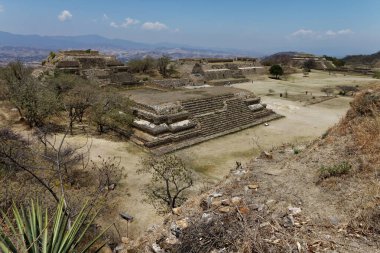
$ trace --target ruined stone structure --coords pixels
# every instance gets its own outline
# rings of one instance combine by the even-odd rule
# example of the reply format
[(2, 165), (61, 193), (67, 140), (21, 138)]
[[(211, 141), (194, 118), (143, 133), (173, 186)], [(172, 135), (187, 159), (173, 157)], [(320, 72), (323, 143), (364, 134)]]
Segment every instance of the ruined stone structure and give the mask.
[(151, 81), (152, 84), (165, 88), (175, 88), (187, 86), (194, 86), (201, 85), (187, 78), (181, 78), (179, 79), (167, 79), (155, 80)]
[(245, 77), (251, 75), (261, 74), (266, 71), (263, 67), (255, 65), (256, 59), (247, 57), (239, 57), (241, 58), (229, 59), (213, 59), (201, 60), (195, 63), (192, 69), (192, 74), (199, 77), (203, 77), (203, 80), (209, 84), (214, 85), (224, 85), (228, 84), (245, 82), (250, 81)]
[(68, 51), (61, 51), (57, 53), (50, 54), (48, 58), (44, 63), (45, 68), (52, 68), (56, 72), (70, 73), (80, 75), (90, 80), (92, 80), (102, 85), (113, 84), (132, 84), (136, 83), (132, 75), (128, 71), (127, 67), (121, 62), (117, 60), (115, 56), (101, 54), (97, 51), (87, 50), (72, 50)]
[(142, 94), (132, 94), (131, 99), (135, 101), (134, 112), (136, 117), (133, 124), (134, 128), (134, 133), (132, 139), (137, 143), (149, 149), (154, 153), (161, 154), (182, 148), (201, 142), (260, 124), (281, 117), (281, 116), (266, 108), (265, 104), (260, 103), (260, 98), (249, 92), (239, 89), (228, 87), (208, 87), (210, 88), (192, 89), (184, 89), (160, 93), (154, 92), (145, 92)]
[(328, 61), (323, 57), (321, 57), (309, 54), (295, 54), (291, 59), (293, 67), (294, 66), (301, 68), (305, 62), (309, 60), (313, 60), (315, 63), (315, 69), (324, 70), (329, 69), (333, 69), (336, 67), (335, 66), (332, 62)]

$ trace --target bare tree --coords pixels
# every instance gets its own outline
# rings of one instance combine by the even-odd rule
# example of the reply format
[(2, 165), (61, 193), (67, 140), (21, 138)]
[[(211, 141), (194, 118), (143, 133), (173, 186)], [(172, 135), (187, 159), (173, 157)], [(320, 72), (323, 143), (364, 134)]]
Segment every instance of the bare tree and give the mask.
[(165, 155), (160, 157), (152, 156), (142, 160), (142, 168), (136, 171), (140, 174), (150, 174), (152, 177), (150, 183), (144, 186), (144, 192), (147, 198), (147, 202), (155, 206), (159, 212), (174, 208), (181, 204), (186, 200), (185, 191), (193, 186), (193, 176), (191, 171), (187, 169), (183, 161), (178, 157), (174, 155)]
[(325, 87), (321, 89), (321, 92), (323, 92), (327, 95), (325, 96), (331, 96), (334, 92), (334, 88), (330, 87)]
[(67, 111), (67, 115), (70, 133), (72, 136), (73, 132), (73, 126), (74, 122), (82, 122), (85, 113), (90, 107), (94, 103), (95, 95), (93, 91), (94, 90), (87, 86), (76, 86), (65, 94), (63, 98), (63, 102), (65, 110)]
[(130, 125), (132, 124), (133, 120), (132, 112), (130, 108), (131, 101), (127, 98), (114, 94), (105, 94), (98, 96), (96, 102), (92, 106), (90, 112), (90, 119), (93, 124), (95, 124), (100, 135), (108, 130), (106, 129), (116, 132), (121, 135), (125, 136), (129, 136), (131, 134), (131, 130)]
[(8, 99), (17, 109), (21, 118), (25, 118), (30, 127), (43, 125), (45, 119), (57, 112), (59, 108), (58, 100), (51, 88), (32, 76), (30, 69), (19, 62), (14, 63), (10, 63), (7, 67), (5, 77), (7, 89), (6, 95)]
[[(157, 60), (157, 67), (160, 74), (164, 77), (168, 77), (170, 72), (168, 68), (168, 67), (170, 63), (170, 57), (166, 56), (163, 56), (158, 59)], [(171, 71), (173, 71), (172, 69)]]
[(106, 159), (100, 156), (97, 157), (102, 160), (100, 161), (102, 162), (98, 163), (92, 161), (92, 169), (94, 170), (98, 177), (98, 182), (99, 186), (98, 187), (100, 191), (107, 190), (113, 190), (116, 186), (119, 181), (124, 177), (123, 172), (125, 168), (122, 166), (120, 166), (120, 158), (114, 157), (109, 157)]
[(50, 185), (49, 181), (45, 180), (43, 176), (41, 176), (39, 172), (41, 168), (37, 167), (34, 162), (34, 157), (29, 142), (20, 135), (15, 133), (9, 129), (0, 129), (0, 164), (5, 167), (9, 170), (22, 170), (29, 174), (33, 178), (44, 188), (51, 194), (55, 201), (59, 202), (59, 198), (57, 194), (54, 189), (54, 186)]

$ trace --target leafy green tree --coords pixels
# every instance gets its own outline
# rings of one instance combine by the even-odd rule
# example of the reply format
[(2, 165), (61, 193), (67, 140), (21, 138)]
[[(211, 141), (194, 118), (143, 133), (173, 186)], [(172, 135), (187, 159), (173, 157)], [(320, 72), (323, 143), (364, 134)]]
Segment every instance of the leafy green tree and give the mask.
[[(62, 199), (57, 206), (54, 217), (49, 218), (47, 211), (42, 208), (39, 202), (32, 201), (26, 209), (22, 207), (13, 206), (12, 210), (12, 214), (14, 221), (6, 214), (2, 213), (1, 218), (5, 223), (4, 227), (0, 226), (0, 251), (6, 253), (21, 253), (25, 252), (32, 253), (55, 253), (88, 252), (108, 229), (105, 230), (93, 238), (90, 242), (83, 246), (85, 236), (88, 231), (90, 226), (94, 220), (95, 216), (90, 214), (91, 209), (85, 204), (70, 227), (70, 218), (65, 213)], [(102, 243), (98, 249), (102, 248), (106, 243)], [(88, 222), (88, 217), (91, 220)]]
[(193, 186), (193, 174), (185, 165), (183, 161), (178, 156), (172, 155), (165, 155), (161, 157), (152, 156), (142, 160), (142, 168), (136, 171), (139, 174), (151, 174), (151, 182), (144, 187), (144, 192), (147, 198), (146, 201), (156, 207), (158, 211), (164, 212), (180, 205), (186, 200), (185, 191)]
[(316, 63), (314, 59), (308, 59), (310, 60), (306, 60), (303, 64), (303, 68), (304, 70), (308, 70), (309, 73), (311, 69), (315, 69), (316, 67)]
[(346, 62), (344, 60), (336, 58), (337, 57), (333, 57), (325, 55), (323, 57), (327, 60), (332, 62), (336, 67), (342, 67), (344, 66)]
[(169, 77), (171, 72), (173, 72), (174, 68), (173, 66), (172, 69), (170, 69), (168, 68), (170, 63), (170, 57), (166, 56), (163, 56), (157, 59), (157, 67), (160, 74), (164, 77)]
[(131, 101), (127, 98), (114, 94), (103, 94), (98, 96), (95, 103), (91, 107), (90, 114), (90, 118), (91, 122), (96, 125), (99, 135), (107, 131), (105, 130), (111, 130), (120, 134), (124, 136), (129, 136), (131, 133), (131, 125), (133, 121), (132, 111), (130, 110), (131, 105)]
[(279, 65), (273, 65), (269, 70), (270, 74), (273, 76), (277, 79), (279, 79), (280, 76), (284, 74), (283, 68)]
[(28, 123), (31, 127), (35, 126), (39, 126), (43, 124), (45, 119), (57, 112), (59, 108), (59, 102), (52, 89), (47, 85), (35, 78), (31, 74), (31, 70), (25, 66), (20, 62), (9, 63), (6, 69), (5, 79), (6, 83), (6, 96), (11, 103), (17, 108), (21, 118), (25, 118)]
[(149, 56), (146, 57), (142, 59), (133, 59), (129, 61), (128, 61), (127, 65), (129, 69), (132, 73), (144, 73), (146, 74), (150, 72), (154, 69), (156, 64), (155, 59)]

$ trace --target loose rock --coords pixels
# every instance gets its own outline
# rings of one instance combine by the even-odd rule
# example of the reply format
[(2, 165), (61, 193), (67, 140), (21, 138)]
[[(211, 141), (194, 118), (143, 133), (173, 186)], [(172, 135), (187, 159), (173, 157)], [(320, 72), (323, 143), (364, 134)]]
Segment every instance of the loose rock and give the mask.
[(221, 197), (224, 195), (221, 193), (215, 192), (211, 194), (210, 195), (210, 196), (216, 198)]
[(250, 184), (249, 186), (248, 184), (248, 189), (257, 189), (259, 187), (258, 184)]
[(222, 213), (229, 213), (230, 211), (230, 207), (226, 206), (224, 207), (219, 208), (219, 211)]
[(291, 215), (296, 215), (301, 213), (301, 208), (295, 207), (289, 207), (288, 210)]
[(153, 243), (152, 246), (151, 246), (154, 253), (165, 253), (163, 249), (156, 243)]
[(176, 207), (178, 208), (173, 208), (172, 210), (173, 214), (178, 215), (178, 216), (182, 214), (182, 210), (181, 207)]
[(231, 203), (234, 205), (239, 205), (241, 202), (242, 198), (240, 197), (235, 197), (231, 198)]
[(230, 200), (229, 199), (225, 199), (221, 201), (221, 204), (225, 206), (230, 206), (231, 204)]
[(179, 229), (180, 228), (182, 230), (188, 227), (189, 225), (189, 223), (188, 218), (183, 218), (185, 219), (178, 220), (175, 222)]
[(201, 219), (203, 222), (208, 223), (212, 221), (212, 214), (207, 213), (203, 213)]

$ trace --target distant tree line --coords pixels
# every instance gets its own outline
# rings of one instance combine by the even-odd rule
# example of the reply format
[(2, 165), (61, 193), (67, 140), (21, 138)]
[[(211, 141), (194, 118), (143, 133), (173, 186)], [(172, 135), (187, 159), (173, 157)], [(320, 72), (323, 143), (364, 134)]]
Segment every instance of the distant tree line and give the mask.
[(325, 55), (323, 57), (327, 60), (332, 62), (336, 67), (342, 67), (347, 63), (344, 60), (336, 58), (337, 57), (333, 57)]
[(141, 73), (150, 75), (155, 73), (153, 72), (157, 72), (160, 74), (165, 78), (170, 77), (178, 73), (176, 69), (174, 64), (171, 63), (171, 58), (167, 56), (163, 56), (159, 58), (156, 59), (150, 56), (148, 56), (141, 59), (133, 59), (127, 62), (127, 65), (129, 69), (132, 73)]

